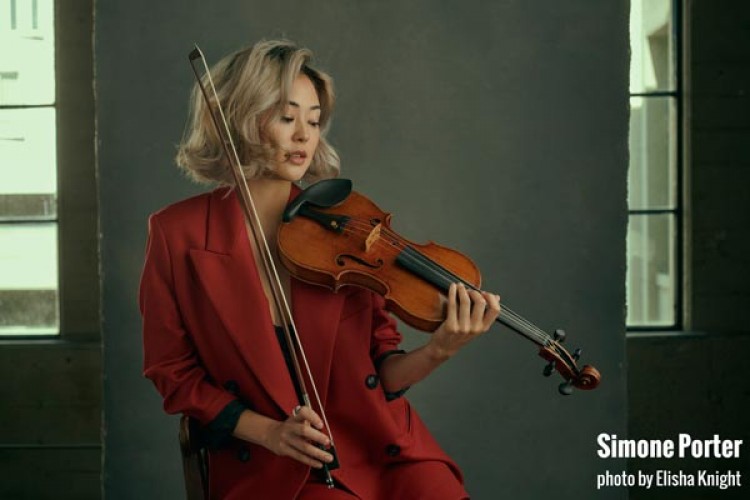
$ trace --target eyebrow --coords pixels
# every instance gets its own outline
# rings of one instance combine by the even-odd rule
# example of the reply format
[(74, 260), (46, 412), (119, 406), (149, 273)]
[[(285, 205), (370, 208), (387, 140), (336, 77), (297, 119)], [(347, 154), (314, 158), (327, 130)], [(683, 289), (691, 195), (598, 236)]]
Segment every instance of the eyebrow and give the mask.
[[(300, 106), (297, 102), (293, 101), (289, 100), (291, 101), (288, 101), (288, 104), (294, 107), (300, 108)], [(321, 109), (321, 106), (319, 105), (315, 105), (310, 107), (311, 110), (316, 110)]]

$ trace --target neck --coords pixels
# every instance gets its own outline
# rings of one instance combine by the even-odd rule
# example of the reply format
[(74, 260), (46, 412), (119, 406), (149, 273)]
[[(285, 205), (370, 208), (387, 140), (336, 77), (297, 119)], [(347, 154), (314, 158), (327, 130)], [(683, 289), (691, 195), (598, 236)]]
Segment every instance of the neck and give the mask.
[(272, 219), (280, 219), (284, 209), (287, 204), (291, 188), (291, 182), (286, 180), (270, 179), (254, 179), (248, 182), (249, 191), (252, 196), (260, 217), (265, 220)]
[(286, 180), (274, 179), (254, 179), (248, 182), (248, 187), (256, 208), (264, 232), (269, 242), (273, 240), (271, 236), (275, 234), (282, 217), (283, 212), (287, 204), (291, 188), (291, 182)]

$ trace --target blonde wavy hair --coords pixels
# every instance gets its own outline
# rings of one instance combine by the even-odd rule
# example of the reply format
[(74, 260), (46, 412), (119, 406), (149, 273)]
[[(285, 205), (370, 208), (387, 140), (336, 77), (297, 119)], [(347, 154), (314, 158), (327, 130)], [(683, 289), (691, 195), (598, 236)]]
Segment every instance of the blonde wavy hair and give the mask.
[[(272, 171), (272, 162), (276, 152), (273, 145), (261, 140), (261, 131), (269, 121), (280, 116), (296, 77), (301, 74), (307, 76), (315, 87), (321, 107), (320, 124), (320, 140), (308, 170), (303, 180), (307, 182), (338, 176), (340, 166), (338, 154), (325, 138), (329, 127), (335, 100), (332, 77), (311, 65), (312, 52), (286, 40), (262, 41), (224, 57), (211, 70), (211, 75), (246, 177), (250, 179), (266, 176)], [(176, 157), (176, 164), (196, 182), (232, 186), (234, 182), (230, 166), (224, 155), (220, 139), (215, 129), (200, 89), (196, 83), (192, 91), (190, 101), (190, 118)]]

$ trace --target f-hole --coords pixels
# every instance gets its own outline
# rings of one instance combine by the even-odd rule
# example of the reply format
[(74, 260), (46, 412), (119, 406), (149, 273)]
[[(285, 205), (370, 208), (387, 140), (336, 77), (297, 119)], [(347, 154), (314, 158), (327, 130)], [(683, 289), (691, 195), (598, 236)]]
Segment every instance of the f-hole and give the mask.
[(341, 254), (337, 256), (336, 261), (337, 265), (342, 267), (346, 265), (346, 260), (350, 260), (356, 263), (369, 268), (374, 269), (378, 269), (382, 267), (384, 263), (382, 259), (378, 258), (373, 262), (369, 262), (357, 256), (349, 254)]

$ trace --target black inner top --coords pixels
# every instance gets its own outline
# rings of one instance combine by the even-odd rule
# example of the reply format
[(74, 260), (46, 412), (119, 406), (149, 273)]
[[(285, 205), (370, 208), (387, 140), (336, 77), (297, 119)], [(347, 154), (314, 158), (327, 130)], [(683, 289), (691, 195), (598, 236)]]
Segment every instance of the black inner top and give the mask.
[[(280, 345), (291, 380), (294, 386), (298, 401), (300, 405), (304, 404), (303, 394), (298, 380), (291, 375), (294, 371), (294, 367), (290, 350), (285, 338), (283, 326), (274, 325), (276, 335)], [(292, 338), (292, 342), (295, 342), (295, 337), (290, 327), (290, 331)]]

